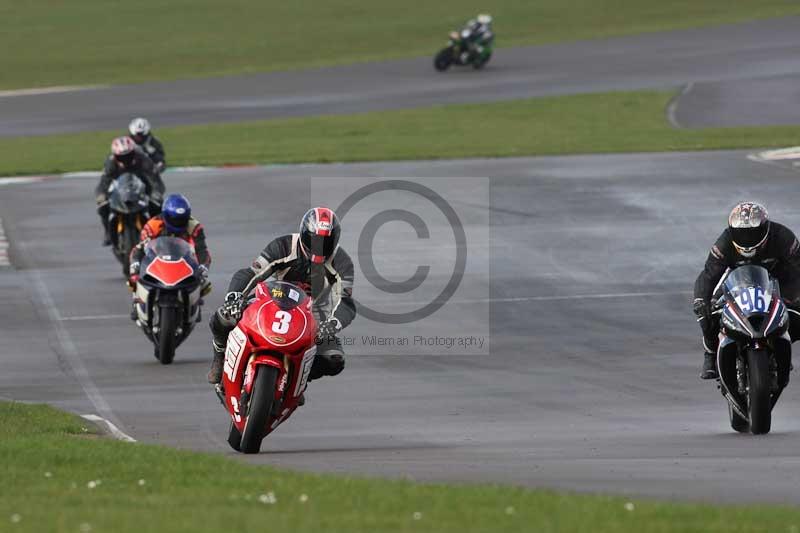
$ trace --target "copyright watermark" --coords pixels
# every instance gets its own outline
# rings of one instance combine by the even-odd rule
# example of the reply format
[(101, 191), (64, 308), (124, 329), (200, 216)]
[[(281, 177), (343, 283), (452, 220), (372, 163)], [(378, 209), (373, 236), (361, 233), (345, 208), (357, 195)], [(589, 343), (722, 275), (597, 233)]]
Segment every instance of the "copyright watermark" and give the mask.
[(313, 178), (311, 182), (312, 204), (328, 206), (335, 211), (342, 225), (340, 247), (350, 255), (355, 268), (353, 297), (356, 303), (359, 318), (343, 333), (354, 352), (398, 354), (485, 354), (489, 348), (489, 180), (484, 178), (368, 178)]

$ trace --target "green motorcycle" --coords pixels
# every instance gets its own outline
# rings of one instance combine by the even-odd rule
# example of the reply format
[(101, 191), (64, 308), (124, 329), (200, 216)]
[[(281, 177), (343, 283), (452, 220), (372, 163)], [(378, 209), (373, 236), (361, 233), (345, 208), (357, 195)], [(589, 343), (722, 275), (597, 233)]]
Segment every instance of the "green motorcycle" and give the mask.
[(436, 54), (434, 58), (434, 68), (440, 72), (446, 71), (451, 65), (466, 66), (470, 65), (477, 70), (483, 68), (489, 61), (492, 55), (494, 42), (493, 35), (487, 36), (475, 36), (468, 27), (458, 32), (451, 32), (448, 45)]

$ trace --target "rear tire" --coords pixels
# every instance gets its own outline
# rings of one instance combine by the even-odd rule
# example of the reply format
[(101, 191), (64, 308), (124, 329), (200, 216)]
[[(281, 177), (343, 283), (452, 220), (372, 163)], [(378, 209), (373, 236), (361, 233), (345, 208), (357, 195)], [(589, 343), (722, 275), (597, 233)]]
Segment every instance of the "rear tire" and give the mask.
[(172, 364), (174, 358), (176, 346), (176, 338), (175, 334), (177, 326), (177, 309), (174, 307), (159, 307), (160, 316), (158, 337), (159, 341), (158, 350), (158, 358), (162, 365)]
[(740, 433), (750, 433), (750, 427), (748, 421), (742, 417), (728, 404), (729, 416), (731, 427), (736, 431)]
[(441, 72), (445, 71), (452, 65), (453, 59), (453, 53), (450, 47), (443, 49), (435, 56), (434, 61), (434, 67), (437, 71)]
[(749, 406), (750, 430), (753, 435), (770, 433), (771, 425), (771, 384), (769, 359), (766, 352), (751, 350), (748, 353), (749, 388), (748, 392)]
[(242, 433), (240, 447), (242, 452), (247, 454), (258, 453), (265, 433), (266, 425), (272, 411), (278, 374), (278, 369), (268, 366), (260, 366), (255, 377), (250, 399), (245, 427)]

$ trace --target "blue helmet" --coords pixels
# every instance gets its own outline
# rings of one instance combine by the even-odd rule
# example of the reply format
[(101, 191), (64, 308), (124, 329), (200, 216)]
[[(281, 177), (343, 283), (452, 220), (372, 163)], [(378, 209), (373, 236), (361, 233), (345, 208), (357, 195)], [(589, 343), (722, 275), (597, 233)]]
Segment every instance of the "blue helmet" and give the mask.
[(168, 195), (164, 200), (162, 207), (162, 216), (166, 226), (167, 231), (171, 233), (181, 233), (185, 232), (191, 215), (191, 206), (187, 198), (181, 194), (174, 193)]

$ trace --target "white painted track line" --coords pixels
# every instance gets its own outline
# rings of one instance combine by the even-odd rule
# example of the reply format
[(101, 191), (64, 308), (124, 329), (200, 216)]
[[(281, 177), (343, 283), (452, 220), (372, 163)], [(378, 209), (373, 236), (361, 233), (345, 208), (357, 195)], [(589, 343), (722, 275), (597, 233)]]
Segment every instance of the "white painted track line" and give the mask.
[(80, 417), (93, 422), (101, 422), (105, 424), (111, 434), (118, 440), (128, 442), (138, 442), (134, 438), (120, 430), (116, 425), (102, 417), (92, 414), (85, 414)]

